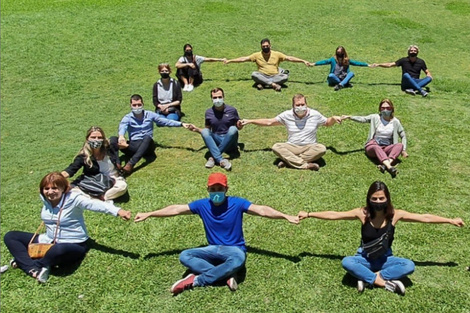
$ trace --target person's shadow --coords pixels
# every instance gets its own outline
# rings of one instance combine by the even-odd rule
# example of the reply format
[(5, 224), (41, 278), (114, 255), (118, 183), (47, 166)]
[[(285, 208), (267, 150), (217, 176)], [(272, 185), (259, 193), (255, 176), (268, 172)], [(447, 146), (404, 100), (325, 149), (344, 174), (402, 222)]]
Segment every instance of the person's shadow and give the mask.
[[(87, 241), (88, 248), (87, 253), (92, 249), (107, 253), (115, 254), (134, 259), (139, 259), (140, 255), (138, 254), (119, 249), (112, 248), (98, 243), (93, 239), (89, 238)], [(59, 265), (51, 269), (51, 273), (52, 273), (56, 276), (68, 276), (74, 273), (78, 269), (82, 262), (83, 262), (84, 258), (80, 258), (75, 262), (64, 265)]]

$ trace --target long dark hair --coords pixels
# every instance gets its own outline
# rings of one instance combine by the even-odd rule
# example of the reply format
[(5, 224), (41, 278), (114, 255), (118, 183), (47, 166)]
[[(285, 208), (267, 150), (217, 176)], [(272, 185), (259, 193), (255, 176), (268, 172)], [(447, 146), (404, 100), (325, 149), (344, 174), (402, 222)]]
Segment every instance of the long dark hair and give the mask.
[(365, 212), (366, 210), (366, 220), (369, 221), (374, 218), (375, 218), (375, 211), (371, 210), (370, 209), (370, 199), (371, 197), (374, 193), (379, 191), (383, 191), (387, 199), (387, 207), (385, 211), (385, 218), (388, 220), (392, 219), (394, 215), (394, 208), (391, 201), (390, 193), (387, 186), (386, 186), (384, 182), (380, 181), (375, 181), (375, 182), (371, 184), (368, 191), (366, 201)]

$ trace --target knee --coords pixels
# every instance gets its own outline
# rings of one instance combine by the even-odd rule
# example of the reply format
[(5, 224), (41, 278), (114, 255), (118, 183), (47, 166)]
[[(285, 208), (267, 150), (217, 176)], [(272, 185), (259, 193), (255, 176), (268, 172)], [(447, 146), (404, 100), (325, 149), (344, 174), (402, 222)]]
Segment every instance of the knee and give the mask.
[(234, 136), (238, 134), (238, 128), (235, 126), (230, 126), (228, 131), (227, 134), (229, 136)]
[(187, 262), (190, 258), (190, 254), (188, 250), (183, 250), (185, 251), (182, 251), (179, 257), (179, 259), (182, 264), (187, 264)]
[(349, 270), (354, 267), (354, 265), (357, 263), (354, 261), (354, 257), (350, 256), (348, 256), (342, 259), (342, 266), (345, 270)]
[(277, 153), (282, 149), (283, 145), (282, 143), (275, 143), (272, 147), (273, 152)]
[(204, 128), (203, 130), (202, 128), (201, 135), (204, 138), (210, 137), (211, 133), (210, 129), (206, 128)]
[(415, 268), (415, 263), (413, 261), (409, 260), (405, 260), (403, 263), (402, 268), (406, 276), (414, 272)]

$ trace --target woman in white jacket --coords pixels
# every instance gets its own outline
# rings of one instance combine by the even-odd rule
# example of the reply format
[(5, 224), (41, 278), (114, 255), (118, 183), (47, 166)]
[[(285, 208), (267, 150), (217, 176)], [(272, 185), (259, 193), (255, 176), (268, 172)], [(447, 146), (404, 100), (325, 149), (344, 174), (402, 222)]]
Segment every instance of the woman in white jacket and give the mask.
[[(383, 99), (379, 105), (379, 113), (366, 116), (353, 116), (343, 115), (342, 119), (348, 119), (362, 123), (370, 123), (370, 129), (365, 146), (365, 151), (368, 156), (373, 158), (377, 158), (380, 163), (378, 167), (382, 173), (388, 171), (393, 178), (397, 175), (398, 171), (394, 166), (395, 161), (399, 156), (408, 157), (406, 150), (407, 141), (405, 131), (400, 121), (394, 115), (394, 107), (391, 99)], [(400, 137), (401, 143), (399, 141)]]

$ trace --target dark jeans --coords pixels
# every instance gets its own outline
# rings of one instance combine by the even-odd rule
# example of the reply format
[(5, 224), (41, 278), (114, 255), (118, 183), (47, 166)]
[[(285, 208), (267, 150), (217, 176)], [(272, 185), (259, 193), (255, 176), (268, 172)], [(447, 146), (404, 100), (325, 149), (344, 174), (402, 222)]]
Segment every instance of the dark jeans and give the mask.
[[(126, 156), (130, 158), (129, 163), (133, 165), (136, 165), (142, 157), (148, 157), (155, 156), (155, 144), (152, 137), (146, 136), (141, 140), (132, 140), (128, 141), (129, 146), (126, 148), (121, 150)], [(118, 137), (114, 136), (110, 138), (111, 151), (115, 154), (115, 156), (119, 161), (119, 156)]]
[[(43, 267), (50, 267), (58, 265), (72, 264), (84, 258), (89, 249), (86, 242), (80, 243), (59, 243), (54, 245), (46, 254), (42, 259), (31, 259), (28, 253), (28, 245), (34, 234), (20, 231), (8, 231), (4, 237), (5, 244), (9, 250), (18, 266), (21, 269), (27, 274), (31, 270), (39, 270)], [(37, 235), (33, 242), (38, 243), (38, 237)]]
[(203, 80), (202, 74), (198, 68), (194, 69), (190, 68), (191, 67), (188, 67), (184, 68), (178, 69), (176, 75), (182, 87), (183, 86), (184, 88), (184, 83), (181, 77), (184, 77), (188, 79), (191, 77), (195, 78), (194, 79), (193, 85), (196, 86), (202, 84)]

